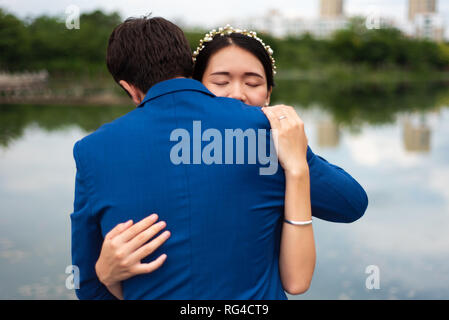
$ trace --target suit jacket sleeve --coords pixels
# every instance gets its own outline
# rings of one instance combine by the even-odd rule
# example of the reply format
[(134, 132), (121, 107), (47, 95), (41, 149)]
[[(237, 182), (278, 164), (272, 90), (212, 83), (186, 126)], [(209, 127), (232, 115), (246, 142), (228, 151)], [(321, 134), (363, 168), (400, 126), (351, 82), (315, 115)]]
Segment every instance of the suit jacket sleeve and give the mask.
[(308, 146), (307, 157), (309, 166), (312, 213), (313, 216), (327, 221), (348, 223), (353, 222), (362, 217), (368, 205), (368, 198), (362, 186), (350, 175), (346, 171), (339, 167), (330, 163), (322, 157), (315, 155)]
[(73, 152), (77, 170), (75, 181), (75, 188), (74, 211), (70, 216), (71, 220), (72, 244), (72, 264), (78, 267), (79, 273), (79, 288), (75, 290), (77, 297), (82, 300), (87, 300), (98, 299), (105, 300), (116, 299), (98, 279), (95, 270), (95, 264), (100, 254), (103, 238), (99, 224), (91, 210), (89, 200), (89, 196), (91, 195), (87, 173), (82, 165), (80, 147), (80, 140), (75, 145)]

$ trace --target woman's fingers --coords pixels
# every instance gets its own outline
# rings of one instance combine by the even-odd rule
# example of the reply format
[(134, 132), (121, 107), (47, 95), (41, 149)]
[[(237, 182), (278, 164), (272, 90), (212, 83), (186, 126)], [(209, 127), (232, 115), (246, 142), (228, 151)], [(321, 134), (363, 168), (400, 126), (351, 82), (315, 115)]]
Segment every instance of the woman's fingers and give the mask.
[(137, 265), (133, 268), (132, 272), (134, 275), (150, 273), (160, 268), (165, 261), (167, 257), (166, 253), (161, 255), (161, 256), (149, 263), (141, 263)]
[(266, 115), (270, 123), (272, 129), (287, 131), (290, 127), (295, 125), (300, 119), (292, 107), (283, 105), (278, 105), (270, 107), (262, 108), (262, 110)]
[(118, 236), (120, 239), (122, 243), (128, 242), (129, 241), (134, 238), (143, 231), (147, 229), (153, 225), (157, 220), (158, 219), (158, 215), (157, 214), (153, 214), (148, 217), (143, 219), (129, 228), (123, 232)]
[(304, 136), (305, 146), (307, 151), (308, 140), (307, 136), (305, 132), (305, 125), (303, 121), (297, 113), (293, 107), (287, 107), (287, 109), (285, 111), (294, 122), (294, 125), (299, 127)]
[(134, 252), (131, 257), (134, 261), (140, 261), (148, 256), (161, 246), (171, 235), (172, 234), (168, 231), (164, 231), (166, 232), (161, 233), (158, 237), (154, 239)]
[(284, 113), (287, 118), (286, 120), (288, 121), (291, 126), (293, 126), (302, 122), (300, 118), (296, 112), (293, 107), (285, 106), (282, 108), (282, 112)]
[(302, 120), (297, 113), (294, 108), (289, 106), (285, 106), (283, 109), (283, 110), (288, 118), (288, 119), (292, 125), (303, 125), (303, 121)]
[(106, 234), (105, 239), (106, 240), (110, 240), (121, 233), (132, 225), (132, 220), (129, 220), (129, 221), (122, 223), (121, 223), (116, 226), (110, 231)]
[(275, 107), (263, 107), (262, 110), (268, 119), (270, 123), (272, 129), (279, 129), (281, 125), (280, 121), (276, 113)]
[(307, 139), (304, 128), (304, 124), (302, 120), (296, 112), (293, 107), (284, 105), (279, 105), (271, 107), (262, 108), (268, 119), (273, 130), (273, 134), (274, 142), (278, 158), (281, 165), (285, 171), (290, 173), (295, 174), (304, 170), (307, 151)]
[(137, 235), (126, 244), (127, 250), (128, 252), (132, 253), (136, 251), (140, 248), (157, 234), (164, 228), (166, 227), (166, 223), (163, 221), (161, 221), (157, 223), (152, 225), (148, 228)]
[(286, 132), (294, 128), (301, 127), (305, 126), (302, 120), (296, 112), (293, 107), (284, 105), (277, 105), (269, 108), (272, 110), (269, 110), (271, 114), (270, 116), (273, 120), (278, 119), (279, 124), (275, 126), (279, 129)]
[(268, 119), (271, 127), (272, 133), (272, 137), (276, 151), (279, 157), (279, 135), (281, 132), (282, 126), (280, 122), (286, 120), (284, 119), (279, 119), (280, 115), (279, 117), (278, 111), (276, 107), (263, 107), (262, 110)]

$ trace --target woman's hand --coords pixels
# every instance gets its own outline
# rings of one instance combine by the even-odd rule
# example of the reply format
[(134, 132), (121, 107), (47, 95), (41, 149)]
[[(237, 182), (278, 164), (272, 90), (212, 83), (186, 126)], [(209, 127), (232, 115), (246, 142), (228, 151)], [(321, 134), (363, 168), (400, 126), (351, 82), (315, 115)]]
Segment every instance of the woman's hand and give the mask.
[(284, 105), (277, 105), (270, 107), (263, 107), (262, 110), (269, 120), (273, 133), (273, 137), (279, 161), (285, 172), (286, 176), (295, 176), (302, 175), (305, 170), (308, 171), (307, 156), (307, 151), (308, 141), (304, 129), (304, 123), (297, 114), (293, 107)]
[[(273, 136), (279, 161), (284, 169), (286, 178), (284, 209), (284, 216), (286, 220), (303, 221), (311, 220), (310, 180), (307, 159), (307, 148), (308, 142), (304, 130), (304, 124), (292, 107), (280, 105), (278, 106), (261, 108), (269, 119), (273, 132)], [(293, 295), (301, 294), (307, 291), (310, 286), (315, 266), (316, 258), (315, 244), (312, 225), (297, 226), (285, 223), (282, 230), (279, 261), (280, 274), (284, 290)]]
[(117, 298), (122, 299), (121, 286), (120, 282), (138, 274), (150, 273), (162, 266), (166, 259), (166, 254), (163, 254), (156, 259), (149, 263), (141, 263), (141, 260), (148, 256), (163, 244), (170, 236), (170, 231), (165, 231), (156, 238), (149, 242), (148, 241), (152, 238), (166, 226), (166, 222), (162, 221), (155, 224), (158, 218), (157, 214), (153, 214), (148, 217), (133, 225), (131, 220), (127, 222), (119, 224), (107, 234), (103, 243), (100, 255), (95, 267), (98, 278)]

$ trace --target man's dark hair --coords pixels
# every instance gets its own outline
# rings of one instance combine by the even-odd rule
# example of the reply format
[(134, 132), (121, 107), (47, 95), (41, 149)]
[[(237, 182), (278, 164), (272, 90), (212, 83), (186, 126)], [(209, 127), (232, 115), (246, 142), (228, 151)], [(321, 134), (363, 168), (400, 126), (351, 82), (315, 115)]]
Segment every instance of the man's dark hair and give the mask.
[(255, 39), (239, 33), (232, 33), (228, 35), (215, 35), (212, 40), (204, 44), (205, 47), (200, 52), (196, 58), (193, 74), (193, 79), (197, 80), (201, 82), (210, 59), (215, 53), (226, 47), (234, 45), (239, 47), (253, 54), (261, 63), (263, 65), (266, 76), (268, 89), (274, 87), (274, 77), (272, 67), (272, 63), (269, 55), (261, 43)]
[(108, 69), (117, 83), (122, 79), (139, 89), (145, 94), (153, 85), (159, 82), (177, 77), (191, 77), (193, 70), (193, 63), (190, 45), (183, 32), (179, 27), (164, 18), (158, 17), (151, 18), (147, 17), (140, 18), (129, 18), (114, 29), (109, 39), (106, 61)]

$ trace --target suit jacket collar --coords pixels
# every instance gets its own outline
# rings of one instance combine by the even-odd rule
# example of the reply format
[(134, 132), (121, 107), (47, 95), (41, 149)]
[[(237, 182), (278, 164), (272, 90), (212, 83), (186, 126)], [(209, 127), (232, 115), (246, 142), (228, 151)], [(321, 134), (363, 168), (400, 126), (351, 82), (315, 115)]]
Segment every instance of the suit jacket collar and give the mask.
[(163, 95), (179, 91), (197, 91), (202, 92), (213, 97), (216, 96), (212, 93), (199, 81), (187, 78), (176, 78), (157, 83), (150, 88), (145, 97), (142, 101), (137, 107), (138, 108), (144, 106), (146, 103)]

